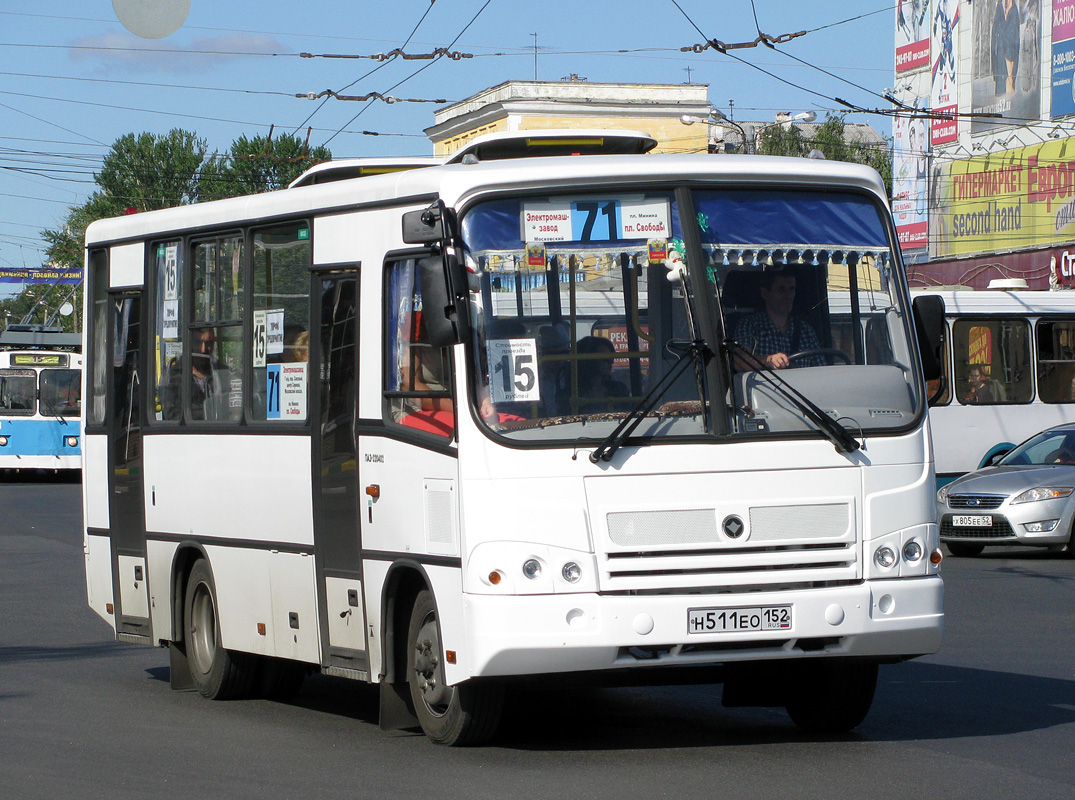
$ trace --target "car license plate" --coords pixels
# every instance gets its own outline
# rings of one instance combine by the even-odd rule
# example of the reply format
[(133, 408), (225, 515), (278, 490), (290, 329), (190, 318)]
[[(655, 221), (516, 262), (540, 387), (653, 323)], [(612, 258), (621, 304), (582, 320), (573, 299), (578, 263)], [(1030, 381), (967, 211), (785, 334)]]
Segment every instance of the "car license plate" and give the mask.
[(697, 608), (688, 610), (688, 634), (699, 634), (790, 630), (792, 625), (792, 605), (764, 606), (729, 608)]
[(992, 527), (992, 517), (988, 515), (957, 515), (952, 518), (952, 522), (953, 526), (962, 527)]

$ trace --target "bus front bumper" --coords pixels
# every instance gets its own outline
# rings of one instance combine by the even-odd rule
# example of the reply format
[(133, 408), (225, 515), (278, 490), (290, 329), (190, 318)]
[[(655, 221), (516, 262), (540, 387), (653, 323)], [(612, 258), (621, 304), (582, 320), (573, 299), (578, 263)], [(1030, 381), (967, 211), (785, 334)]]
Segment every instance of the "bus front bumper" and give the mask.
[[(943, 583), (939, 576), (867, 581), (854, 585), (835, 588), (739, 594), (712, 594), (627, 596), (594, 594), (511, 596), (466, 595), (467, 645), (460, 663), (469, 678), (600, 670), (667, 665), (704, 665), (746, 661), (835, 656), (873, 657), (882, 660), (897, 660), (936, 652), (940, 646), (943, 621)], [(755, 610), (790, 608), (789, 628), (764, 631), (688, 632), (689, 622), (697, 629), (699, 619), (714, 619), (724, 612), (724, 621), (733, 610), (739, 618), (754, 616)]]

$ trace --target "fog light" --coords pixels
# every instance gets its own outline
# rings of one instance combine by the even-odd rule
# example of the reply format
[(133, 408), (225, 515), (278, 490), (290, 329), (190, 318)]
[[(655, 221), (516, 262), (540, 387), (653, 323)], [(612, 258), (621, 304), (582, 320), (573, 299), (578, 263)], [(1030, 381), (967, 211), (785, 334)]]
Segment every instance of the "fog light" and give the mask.
[(582, 571), (580, 565), (574, 562), (567, 562), (562, 569), (562, 575), (565, 581), (572, 583), (576, 583), (580, 580)]
[(875, 561), (877, 565), (883, 568), (890, 568), (896, 564), (897, 560), (897, 555), (894, 549), (888, 545), (884, 545), (875, 551)]
[(1048, 532), (1052, 531), (1055, 528), (1059, 521), (1058, 519), (1052, 519), (1028, 523), (1024, 523), (1023, 526), (1027, 532), (1035, 533)]
[(528, 559), (522, 566), (522, 571), (525, 577), (532, 580), (540, 576), (542, 570), (540, 562), (535, 559)]
[(8, 443), (8, 437), (6, 436), (0, 436), (0, 446), (6, 446)]
[(66, 440), (67, 445), (70, 447), (75, 447), (78, 445), (78, 441), (77, 437), (69, 436)]
[(915, 540), (911, 540), (904, 545), (903, 552), (903, 556), (906, 561), (911, 562), (916, 562), (923, 556), (923, 547)]

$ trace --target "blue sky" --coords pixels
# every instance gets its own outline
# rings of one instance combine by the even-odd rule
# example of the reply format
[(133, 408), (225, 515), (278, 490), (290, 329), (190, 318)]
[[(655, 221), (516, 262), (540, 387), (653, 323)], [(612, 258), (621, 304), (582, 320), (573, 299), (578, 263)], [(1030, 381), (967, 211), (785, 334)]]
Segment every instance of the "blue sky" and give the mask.
[[(210, 150), (225, 151), (239, 135), (266, 135), (270, 128), (303, 136), (312, 125), (311, 144), (328, 144), (335, 157), (431, 154), (431, 144), (421, 131), (432, 125), (435, 103), (322, 101), (294, 97), (329, 89), (348, 96), (378, 92), (405, 99), (458, 101), (480, 90), (514, 78), (554, 80), (573, 74), (599, 82), (708, 83), (710, 103), (727, 114), (732, 99), (736, 120), (771, 120), (777, 111), (838, 110), (835, 96), (868, 108), (887, 106), (877, 95), (893, 83), (894, 7), (892, 0), (830, 0), (821, 4), (790, 0), (619, 0), (610, 3), (578, 0), (395, 0), (391, 2), (304, 0), (191, 0), (186, 24), (169, 37), (153, 40), (136, 38), (118, 22), (111, 0), (37, 0), (33, 3), (5, 1), (0, 14), (0, 266), (38, 266), (44, 258), (40, 229), (60, 225), (69, 207), (81, 204), (94, 189), (93, 174), (111, 143), (127, 133), (185, 128), (207, 140)], [(759, 29), (773, 36), (808, 31), (777, 47), (696, 53), (679, 50), (712, 38), (727, 43), (753, 41)], [(429, 61), (323, 57), (329, 55), (368, 56), (398, 48), (410, 37), (407, 53), (427, 53), (441, 46), (474, 57)], [(867, 121), (890, 136), (888, 119), (851, 115), (848, 121)], [(19, 290), (19, 285), (0, 284), (0, 295)], [(180, 0), (126, 0), (171, 5)]]

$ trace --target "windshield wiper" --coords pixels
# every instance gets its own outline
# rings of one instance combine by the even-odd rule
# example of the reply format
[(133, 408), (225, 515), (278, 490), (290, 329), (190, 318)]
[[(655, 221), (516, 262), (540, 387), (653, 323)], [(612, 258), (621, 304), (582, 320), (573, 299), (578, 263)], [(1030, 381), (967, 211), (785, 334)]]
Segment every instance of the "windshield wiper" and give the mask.
[[(589, 456), (590, 461), (596, 464), (601, 461), (608, 462), (619, 448), (628, 440), (644, 419), (653, 409), (671, 386), (690, 364), (697, 363), (704, 369), (706, 363), (712, 354), (701, 340), (669, 343), (685, 346), (674, 365), (648, 390), (639, 403), (616, 427)], [(702, 398), (703, 414), (706, 400)]]
[(51, 398), (45, 399), (44, 398), (40, 401), (45, 408), (47, 414), (55, 418), (59, 422), (64, 425), (68, 424), (66, 419), (58, 412), (55, 400)]
[(848, 431), (806, 396), (800, 392), (767, 364), (733, 339), (725, 339), (723, 343), (725, 348), (733, 354), (743, 359), (752, 369), (761, 374), (770, 385), (783, 397), (797, 408), (809, 419), (813, 421), (818, 428), (834, 444), (838, 451), (849, 453), (857, 451), (862, 445)]

